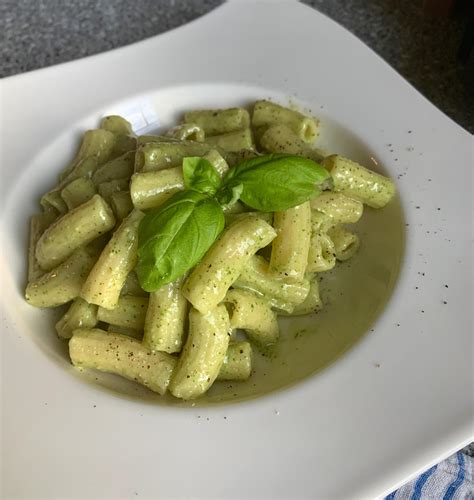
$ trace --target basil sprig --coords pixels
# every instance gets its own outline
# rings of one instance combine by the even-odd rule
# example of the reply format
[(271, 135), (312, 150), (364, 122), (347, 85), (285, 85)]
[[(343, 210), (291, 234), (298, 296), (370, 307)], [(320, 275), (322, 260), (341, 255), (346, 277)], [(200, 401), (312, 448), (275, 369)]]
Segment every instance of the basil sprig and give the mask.
[(161, 206), (147, 213), (140, 223), (138, 233), (138, 260), (136, 271), (141, 285), (144, 290), (151, 292), (180, 277), (199, 262), (223, 230), (225, 221), (222, 207), (232, 205), (239, 199), (251, 208), (267, 212), (282, 211), (302, 203), (320, 194), (320, 187), (330, 176), (323, 167), (311, 160), (293, 155), (263, 155), (245, 161), (228, 171), (222, 180), (210, 162), (203, 158), (191, 157), (183, 159), (183, 173), (185, 190), (175, 194)]

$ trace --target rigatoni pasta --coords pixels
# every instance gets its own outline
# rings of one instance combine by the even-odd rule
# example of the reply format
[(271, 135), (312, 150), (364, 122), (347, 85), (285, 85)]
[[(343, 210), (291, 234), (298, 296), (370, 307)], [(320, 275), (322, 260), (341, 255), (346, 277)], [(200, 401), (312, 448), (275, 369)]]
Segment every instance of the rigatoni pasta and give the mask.
[(81, 177), (70, 182), (61, 192), (61, 196), (69, 211), (84, 203), (90, 200), (97, 192), (96, 186), (90, 179)]
[(140, 144), (138, 147), (135, 160), (135, 172), (146, 172), (153, 171), (180, 166), (182, 162), (183, 158), (193, 156), (201, 156), (209, 152), (213, 147), (205, 143), (190, 141), (170, 141), (168, 142), (156, 142)]
[(92, 175), (93, 182), (97, 185), (102, 183), (120, 179), (130, 178), (134, 171), (135, 153), (133, 150), (132, 152), (128, 152), (117, 158), (111, 160), (96, 169)]
[(181, 166), (152, 172), (140, 172), (133, 175), (130, 184), (130, 193), (133, 205), (138, 209), (145, 210), (157, 207), (163, 204), (174, 193), (184, 188), (184, 183)]
[(178, 280), (162, 287), (154, 292), (150, 293), (149, 300), (144, 327), (144, 337), (143, 342), (152, 351), (157, 350), (171, 353), (180, 352), (182, 347), (185, 333), (185, 325), (187, 309), (188, 309), (187, 302), (181, 291), (182, 280)]
[(237, 289), (228, 291), (224, 300), (231, 305), (230, 326), (234, 329), (241, 329), (245, 331), (250, 339), (260, 345), (266, 346), (274, 343), (278, 340), (279, 330), (277, 315), (272, 309), (270, 304), (266, 299), (262, 298), (251, 292)]
[(65, 338), (71, 338), (73, 331), (79, 328), (91, 328), (95, 327), (98, 321), (97, 316), (97, 306), (89, 303), (79, 297), (74, 300), (66, 313), (56, 324), (56, 330), (59, 336)]
[(116, 141), (116, 135), (112, 132), (101, 128), (93, 130), (89, 130), (84, 133), (83, 139), (77, 155), (73, 161), (60, 175), (60, 180), (65, 179), (77, 166), (82, 161), (88, 158), (92, 157), (96, 158), (98, 164), (102, 164), (111, 158)]
[(97, 314), (98, 321), (99, 320), (115, 326), (131, 328), (135, 330), (139, 330), (143, 331), (145, 322), (146, 314), (148, 306), (148, 298), (135, 296), (121, 296), (113, 309), (109, 309), (99, 306)]
[(114, 227), (115, 219), (112, 211), (109, 206), (101, 196), (95, 194), (90, 200), (72, 210), (57, 220), (45, 230), (36, 245), (36, 258), (40, 267), (45, 270), (49, 270), (67, 259), (76, 249), (89, 243)]
[(307, 266), (311, 235), (311, 209), (309, 201), (282, 212), (277, 212), (274, 214), (273, 223), (277, 233), (276, 237), (273, 241), (270, 262), (270, 272), (277, 277), (287, 281), (300, 281), (303, 279)]
[(90, 303), (109, 309), (114, 309), (117, 305), (121, 291), (129, 273), (133, 271), (137, 260), (138, 226), (143, 216), (142, 212), (134, 210), (121, 224), (114, 233), (95, 264), (81, 290), (81, 296)]
[(192, 309), (189, 315), (189, 334), (176, 368), (173, 374), (169, 389), (174, 396), (185, 399), (194, 399), (207, 391), (217, 377), (226, 355), (229, 343), (230, 329), (229, 318), (225, 305), (219, 305), (203, 314), (195, 309)]
[(268, 263), (262, 256), (255, 255), (248, 261), (246, 266), (242, 270), (237, 280), (233, 282), (233, 287), (251, 291), (267, 299), (274, 308), (288, 312), (292, 312), (295, 306), (304, 301), (309, 291), (310, 286), (309, 281), (305, 278), (298, 282), (289, 282), (276, 278), (269, 272)]
[(33, 215), (30, 220), (29, 246), (28, 255), (28, 281), (31, 282), (43, 274), (44, 274), (44, 270), (40, 266), (36, 257), (36, 247), (39, 239), (44, 232), (52, 223), (57, 217), (57, 211), (50, 209), (41, 213)]
[(334, 224), (349, 224), (358, 222), (363, 213), (363, 206), (362, 202), (338, 192), (327, 191), (322, 193), (317, 197), (311, 200), (310, 203), (311, 209), (322, 213), (328, 216)]
[(293, 316), (305, 315), (317, 312), (322, 309), (323, 305), (319, 289), (319, 284), (317, 278), (317, 274), (315, 274), (311, 277), (307, 276), (310, 281), (310, 286), (309, 291), (304, 301), (300, 303), (295, 305), (292, 311), (288, 313), (284, 311), (279, 314)]
[(241, 273), (251, 258), (257, 251), (270, 243), (276, 236), (275, 230), (261, 218), (249, 216), (240, 219), (230, 226), (205, 256), (186, 281), (183, 287), (183, 294), (196, 309), (204, 313), (216, 307), (224, 298), (229, 288)]
[(323, 165), (330, 173), (334, 183), (334, 190), (351, 196), (374, 208), (382, 208), (392, 199), (395, 193), (395, 186), (391, 180), (364, 167), (355, 162), (343, 157), (339, 155), (332, 155), (324, 159)]
[(67, 303), (75, 298), (79, 297), (82, 286), (94, 264), (95, 256), (88, 252), (85, 248), (81, 247), (74, 252), (63, 262), (60, 265), (36, 279), (29, 282), (26, 288), (25, 295), (26, 300), (32, 305), (36, 307), (56, 307)]
[(356, 234), (348, 230), (340, 224), (329, 229), (327, 233), (334, 245), (334, 252), (337, 260), (342, 261), (348, 260), (350, 258), (357, 252), (360, 243), (359, 238)]
[(310, 247), (308, 255), (308, 264), (306, 270), (308, 272), (321, 272), (330, 270), (335, 266), (336, 260), (336, 254), (333, 241), (332, 240), (327, 233), (318, 231), (313, 231), (310, 242)]
[(254, 143), (252, 133), (249, 127), (241, 130), (226, 133), (206, 138), (206, 142), (211, 145), (221, 148), (223, 151), (232, 152), (237, 152), (241, 150), (250, 150), (254, 149)]
[(235, 342), (229, 343), (224, 360), (220, 368), (217, 380), (238, 381), (246, 380), (250, 377), (252, 368), (252, 347), (250, 343), (246, 341)]
[(166, 135), (173, 138), (180, 140), (188, 140), (192, 141), (203, 142), (205, 137), (205, 133), (202, 127), (194, 123), (184, 123), (174, 127), (167, 131)]
[(359, 236), (348, 224), (356, 224), (363, 215), (363, 203), (376, 209), (385, 206), (396, 193), (391, 180), (339, 155), (328, 156), (312, 145), (319, 133), (319, 120), (267, 100), (256, 101), (251, 113), (243, 107), (196, 110), (185, 113), (183, 122), (157, 135), (136, 135), (125, 118), (114, 115), (103, 118), (99, 129), (87, 131), (76, 156), (61, 174), (59, 183), (41, 198), (42, 213), (31, 217), (26, 300), (35, 307), (54, 307), (70, 303), (68, 309), (56, 324), (57, 336), (68, 340), (71, 362), (80, 369), (94, 369), (123, 376), (159, 393), (187, 400), (198, 398), (220, 381), (245, 383), (260, 366), (252, 361), (289, 341), (288, 332), (278, 323), (278, 315), (293, 316), (318, 313), (325, 302), (318, 286), (323, 274), (355, 255), (360, 245)]
[(259, 144), (263, 150), (272, 153), (282, 153), (298, 155), (310, 158), (316, 161), (319, 161), (323, 159), (323, 155), (321, 151), (315, 148), (311, 148), (295, 133), (291, 129), (285, 125), (274, 125), (260, 132)]
[(250, 119), (248, 111), (243, 108), (228, 108), (230, 109), (212, 110), (204, 110), (190, 111), (184, 114), (184, 119), (186, 123), (195, 123), (201, 127), (207, 136), (212, 136), (231, 132), (242, 129), (248, 128), (250, 124)]
[(111, 332), (106, 332), (100, 329), (76, 329), (69, 343), (69, 352), (73, 364), (80, 368), (91, 368), (120, 375), (130, 380), (138, 382), (160, 394), (165, 394), (177, 360), (168, 354), (161, 352), (152, 353), (146, 349), (140, 341), (129, 336)]
[(134, 207), (129, 191), (119, 191), (111, 194), (109, 202), (112, 209), (116, 218), (117, 222), (120, 222), (127, 217)]
[(313, 143), (318, 135), (318, 121), (313, 118), (304, 115), (295, 110), (289, 109), (269, 101), (262, 100), (255, 103), (252, 116), (252, 125), (257, 128), (284, 125), (294, 132), (300, 139), (306, 143)]

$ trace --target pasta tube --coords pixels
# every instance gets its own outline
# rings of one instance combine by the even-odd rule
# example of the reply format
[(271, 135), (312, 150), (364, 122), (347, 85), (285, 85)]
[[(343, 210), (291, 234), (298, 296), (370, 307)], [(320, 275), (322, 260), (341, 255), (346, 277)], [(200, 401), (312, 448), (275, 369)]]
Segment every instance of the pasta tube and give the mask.
[(248, 128), (206, 138), (206, 142), (211, 145), (216, 146), (225, 151), (232, 152), (236, 152), (242, 150), (254, 149), (254, 144), (251, 129)]
[(184, 189), (184, 182), (181, 166), (152, 172), (140, 172), (133, 175), (131, 180), (130, 191), (132, 201), (135, 207), (141, 210), (144, 210), (157, 207), (164, 203), (171, 195), (180, 190)]
[(103, 321), (112, 325), (130, 328), (143, 331), (148, 303), (148, 299), (143, 297), (129, 296), (121, 296), (116, 307), (113, 309), (106, 309), (100, 306), (98, 309), (97, 317), (99, 321)]
[(141, 211), (134, 210), (121, 224), (103, 250), (82, 288), (81, 295), (86, 301), (111, 310), (117, 306), (120, 294), (128, 275), (135, 267), (137, 260), (138, 234), (138, 226), (144, 215)]
[(189, 334), (170, 383), (169, 390), (176, 397), (188, 400), (196, 398), (207, 391), (217, 377), (224, 361), (229, 343), (230, 327), (228, 314), (225, 306), (220, 305), (203, 314), (192, 308), (189, 315)]
[(313, 143), (318, 134), (318, 121), (313, 118), (308, 117), (298, 112), (269, 101), (262, 100), (255, 103), (252, 116), (252, 127), (269, 127), (283, 124), (293, 131), (300, 139), (306, 143)]
[(185, 122), (191, 123), (195, 123), (201, 127), (207, 136), (211, 136), (231, 132), (245, 128), (248, 128), (250, 124), (250, 119), (248, 111), (243, 108), (231, 108), (227, 109), (215, 109), (191, 111), (186, 113), (184, 117)]
[(166, 135), (170, 137), (175, 138), (181, 140), (187, 140), (192, 141), (203, 142), (205, 135), (204, 130), (198, 125), (194, 123), (184, 123), (174, 127), (167, 131)]
[(145, 322), (143, 343), (152, 351), (158, 350), (173, 353), (181, 351), (183, 341), (185, 320), (187, 311), (187, 302), (181, 292), (182, 279), (161, 287), (161, 288), (150, 294), (148, 307)]
[(57, 211), (51, 209), (49, 210), (32, 216), (30, 220), (29, 248), (28, 253), (28, 281), (35, 280), (45, 272), (40, 267), (35, 256), (37, 242), (46, 229), (47, 229), (56, 218)]
[(61, 196), (66, 204), (68, 209), (71, 210), (84, 203), (90, 200), (97, 192), (96, 188), (93, 182), (89, 179), (81, 177), (70, 182), (61, 192)]
[(125, 335), (109, 332), (94, 328), (95, 329), (79, 329), (75, 330), (69, 342), (69, 352), (73, 365), (80, 368), (93, 369), (116, 374), (141, 384), (153, 391), (162, 395), (166, 392), (171, 376), (176, 364), (176, 360), (168, 354), (160, 352), (151, 353), (144, 347), (140, 341)]
[(260, 146), (266, 151), (272, 153), (280, 153), (298, 155), (306, 157), (320, 163), (324, 156), (321, 150), (311, 148), (290, 129), (285, 125), (276, 125), (267, 129), (260, 138)]
[(345, 261), (352, 257), (357, 251), (360, 244), (359, 237), (342, 226), (338, 225), (328, 230), (328, 235), (331, 239), (333, 241), (336, 259), (340, 261)]
[(112, 159), (95, 170), (92, 176), (92, 179), (95, 184), (99, 184), (119, 179), (130, 178), (134, 171), (135, 152), (128, 152), (117, 158)]
[(109, 203), (112, 195), (117, 192), (124, 191), (129, 189), (129, 180), (127, 177), (122, 179), (117, 179), (101, 183), (97, 186), (99, 194)]
[(55, 189), (43, 195), (40, 200), (40, 204), (43, 208), (43, 209), (47, 211), (54, 210), (61, 214), (65, 214), (68, 210), (68, 208), (65, 202), (61, 196), (61, 189)]
[(100, 128), (111, 132), (115, 134), (120, 134), (133, 136), (134, 134), (131, 124), (127, 120), (122, 117), (118, 115), (110, 115), (104, 117), (101, 121)]
[(302, 303), (296, 305), (291, 313), (283, 312), (279, 314), (293, 316), (310, 314), (317, 312), (322, 308), (323, 304), (320, 295), (319, 289), (319, 285), (317, 280), (316, 275), (311, 278), (310, 283), (310, 287), (308, 295)]
[(217, 150), (212, 149), (202, 157), (209, 161), (217, 171), (222, 178), (229, 169), (229, 166), (224, 158)]
[(330, 173), (334, 183), (334, 190), (355, 198), (373, 208), (382, 208), (395, 196), (395, 185), (390, 179), (374, 172), (350, 160), (339, 155), (331, 155), (324, 159), (323, 165)]
[(54, 307), (65, 304), (79, 296), (81, 288), (94, 263), (95, 259), (85, 248), (79, 248), (66, 260), (56, 268), (29, 283), (26, 288), (25, 295), (27, 302), (31, 305), (37, 307)]
[(38, 241), (36, 249), (36, 258), (41, 268), (49, 270), (64, 261), (79, 247), (87, 244), (114, 227), (115, 223), (113, 212), (101, 196), (95, 194), (90, 200), (67, 213), (47, 228)]
[(115, 215), (117, 221), (120, 222), (127, 217), (134, 208), (129, 191), (119, 191), (111, 194), (110, 197), (110, 205)]
[(79, 328), (91, 328), (95, 327), (98, 321), (97, 318), (97, 306), (86, 302), (86, 301), (78, 297), (74, 300), (66, 313), (56, 324), (56, 330), (59, 336), (63, 338), (71, 338), (73, 331)]
[(210, 151), (213, 147), (205, 143), (189, 141), (184, 141), (180, 142), (167, 142), (147, 143), (139, 145), (136, 153), (135, 162), (135, 172), (146, 172), (181, 166), (184, 157), (193, 156), (202, 156)]
[(333, 241), (326, 233), (318, 231), (313, 231), (311, 238), (309, 253), (308, 258), (307, 272), (323, 272), (331, 269), (335, 266), (336, 260), (336, 255)]
[(276, 313), (272, 310), (268, 301), (263, 298), (256, 296), (253, 292), (242, 290), (229, 290), (224, 300), (232, 305), (231, 311), (230, 324), (233, 329), (241, 329), (245, 330), (249, 338), (256, 343), (263, 346), (269, 345), (274, 343), (278, 340), (279, 334), (279, 328)]
[(324, 192), (310, 201), (311, 208), (320, 212), (330, 217), (334, 224), (345, 224), (356, 223), (361, 218), (363, 211), (363, 205), (360, 201), (337, 192)]
[(245, 380), (250, 377), (252, 364), (252, 348), (249, 342), (245, 341), (241, 341), (237, 342), (230, 342), (218, 375), (216, 380), (223, 380), (234, 381)]
[(302, 204), (282, 212), (276, 212), (274, 215), (274, 227), (277, 233), (277, 237), (272, 241), (272, 249), (269, 270), (275, 277), (289, 281), (300, 281), (304, 278), (304, 274), (307, 266), (311, 235), (311, 209), (308, 201)]
[(98, 161), (97, 157), (94, 156), (90, 157), (86, 157), (78, 161), (71, 169), (67, 175), (63, 176), (58, 186), (44, 195), (43, 196), (40, 201), (41, 206), (48, 210), (52, 207), (60, 213), (63, 214), (67, 212), (67, 206), (61, 196), (61, 190), (71, 182), (82, 177), (86, 178), (90, 178), (92, 174), (96, 169), (98, 165)]
[(239, 276), (253, 254), (271, 242), (276, 235), (275, 230), (261, 218), (249, 216), (240, 219), (226, 229), (219, 239), (213, 245), (185, 282), (183, 289), (183, 294), (193, 305), (196, 309), (203, 313), (212, 309), (223, 300), (230, 286)]
[(110, 159), (116, 142), (116, 135), (108, 130), (100, 129), (96, 129), (94, 130), (89, 130), (84, 133), (81, 145), (75, 158), (72, 162), (60, 175), (60, 180), (66, 179), (79, 163), (89, 157), (95, 157), (99, 165)]
[(303, 302), (307, 296), (310, 288), (310, 282), (305, 278), (300, 282), (288, 283), (281, 280), (277, 279), (268, 272), (268, 265), (263, 257), (256, 255), (250, 259), (238, 278), (232, 285), (235, 288), (239, 288), (252, 291), (268, 300), (272, 307), (289, 312), (292, 312), (296, 304)]

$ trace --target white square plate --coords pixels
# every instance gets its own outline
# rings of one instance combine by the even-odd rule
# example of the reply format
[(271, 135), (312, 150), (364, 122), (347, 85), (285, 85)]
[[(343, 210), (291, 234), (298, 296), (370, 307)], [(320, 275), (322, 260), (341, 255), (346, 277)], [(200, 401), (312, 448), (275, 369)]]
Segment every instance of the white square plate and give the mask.
[[(472, 194), (473, 137), (440, 112), (361, 42), (318, 12), (293, 1), (233, 2), (179, 29), (113, 52), (2, 80), (2, 183), (1, 210), (2, 342), (2, 477), (4, 498), (245, 498), (359, 498), (383, 495), (419, 471), (455, 451), (472, 438)], [(24, 304), (23, 294), (28, 216), (34, 212), (39, 194), (47, 189), (71, 153), (79, 133), (107, 112), (124, 113), (142, 130), (175, 119), (176, 112), (190, 106), (219, 106), (267, 96), (290, 96), (310, 106), (323, 119), (351, 132), (364, 147), (356, 154), (363, 159), (376, 158), (397, 182), (406, 224), (405, 252), (396, 290), (369, 336), (327, 369), (292, 388), (244, 403), (200, 408), (180, 408), (127, 400), (71, 377), (65, 355), (50, 343), (44, 315)], [(345, 152), (356, 142), (347, 133), (339, 138)]]

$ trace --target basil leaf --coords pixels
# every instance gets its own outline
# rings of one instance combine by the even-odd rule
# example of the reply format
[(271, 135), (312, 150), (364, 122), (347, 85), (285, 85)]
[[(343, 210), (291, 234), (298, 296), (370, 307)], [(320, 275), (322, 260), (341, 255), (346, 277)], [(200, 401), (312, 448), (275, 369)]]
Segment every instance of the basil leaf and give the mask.
[(321, 192), (319, 186), (329, 177), (329, 173), (317, 163), (309, 159), (294, 155), (270, 154), (246, 160), (228, 171), (224, 178), (221, 192), (225, 199), (225, 194), (241, 183), (242, 187), (240, 198), (246, 205), (258, 210), (267, 212), (282, 211), (300, 204), (314, 197)]
[(185, 157), (183, 160), (183, 170), (184, 184), (187, 189), (192, 189), (201, 193), (209, 194), (211, 197), (215, 194), (221, 185), (222, 181), (217, 171), (211, 163), (206, 159), (198, 157)]
[(146, 214), (139, 224), (138, 235), (138, 261), (136, 270), (141, 287), (146, 291), (151, 292), (156, 290), (162, 286), (173, 281), (184, 274), (199, 261), (214, 242), (223, 229), (225, 221), (222, 209), (216, 201), (203, 194), (191, 190), (177, 193), (170, 198), (164, 205)]

